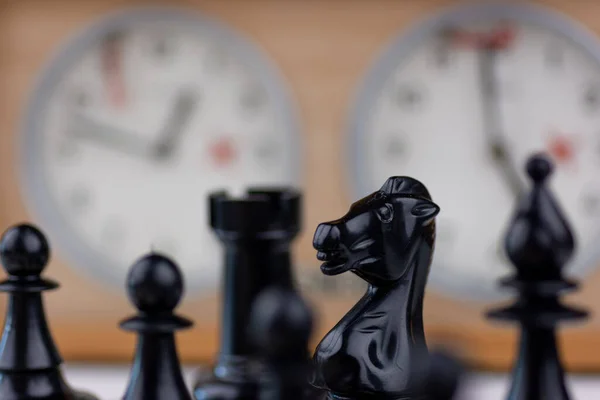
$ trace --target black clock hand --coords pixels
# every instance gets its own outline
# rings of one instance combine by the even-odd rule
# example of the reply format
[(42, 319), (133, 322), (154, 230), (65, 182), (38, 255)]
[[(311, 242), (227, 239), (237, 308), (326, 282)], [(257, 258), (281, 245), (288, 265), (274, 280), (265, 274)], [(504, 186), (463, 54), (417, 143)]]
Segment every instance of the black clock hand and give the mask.
[(121, 129), (95, 121), (81, 114), (76, 114), (72, 120), (68, 134), (76, 138), (83, 139), (96, 143), (113, 150), (119, 151), (126, 154), (145, 158), (149, 157), (151, 149), (150, 143), (141, 137)]
[(523, 184), (519, 172), (509, 151), (508, 146), (502, 132), (502, 124), (500, 112), (500, 108), (498, 104), (498, 89), (495, 74), (496, 50), (491, 46), (484, 46), (478, 50), (478, 60), (484, 129), (486, 137), (488, 150), (491, 157), (492, 161), (497, 167), (504, 181), (514, 195), (517, 196), (523, 191)]
[(154, 157), (160, 159), (165, 159), (170, 158), (180, 139), (184, 131), (185, 126), (189, 121), (195, 110), (197, 102), (196, 96), (192, 92), (182, 91), (177, 97), (165, 124), (161, 131), (155, 144), (154, 153)]

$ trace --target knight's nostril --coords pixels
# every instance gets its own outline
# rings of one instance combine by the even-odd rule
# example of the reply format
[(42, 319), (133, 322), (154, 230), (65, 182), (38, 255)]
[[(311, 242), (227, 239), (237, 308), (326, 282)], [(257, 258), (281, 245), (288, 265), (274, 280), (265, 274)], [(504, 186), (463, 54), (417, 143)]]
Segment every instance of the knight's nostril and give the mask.
[(317, 226), (313, 239), (313, 247), (318, 248), (322, 248), (326, 238), (331, 230), (332, 227), (330, 225), (323, 223), (322, 223)]
[(313, 240), (313, 246), (317, 249), (322, 249), (335, 248), (339, 242), (340, 237), (340, 233), (339, 228), (333, 225), (326, 223), (320, 223), (315, 232)]

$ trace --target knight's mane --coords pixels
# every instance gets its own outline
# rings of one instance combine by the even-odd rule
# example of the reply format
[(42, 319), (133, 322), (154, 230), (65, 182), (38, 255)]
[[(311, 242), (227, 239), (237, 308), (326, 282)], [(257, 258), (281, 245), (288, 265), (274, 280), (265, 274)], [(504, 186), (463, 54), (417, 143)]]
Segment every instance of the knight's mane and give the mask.
[(431, 197), (426, 187), (419, 181), (411, 177), (399, 176), (390, 177), (384, 184), (380, 190), (388, 196), (397, 196), (412, 197), (424, 199), (431, 201)]

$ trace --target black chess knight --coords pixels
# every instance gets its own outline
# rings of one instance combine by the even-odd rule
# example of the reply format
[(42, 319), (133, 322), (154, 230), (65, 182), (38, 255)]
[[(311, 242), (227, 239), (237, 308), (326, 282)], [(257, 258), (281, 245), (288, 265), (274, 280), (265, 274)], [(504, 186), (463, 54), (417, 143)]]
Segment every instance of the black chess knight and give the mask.
[(327, 275), (336, 275), (350, 270), (369, 284), (367, 291), (361, 299), (325, 337), (318, 346), (313, 357), (315, 371), (311, 382), (314, 386), (327, 390), (331, 399), (417, 399), (426, 398), (422, 385), (422, 372), (426, 370), (429, 360), (423, 325), (423, 298), (433, 253), (435, 236), (435, 218), (439, 210), (423, 184), (411, 177), (393, 177), (388, 179), (380, 190), (354, 203), (347, 214), (337, 220), (320, 224), (316, 229), (313, 245), (318, 252), (317, 256), (323, 263), (320, 270)]

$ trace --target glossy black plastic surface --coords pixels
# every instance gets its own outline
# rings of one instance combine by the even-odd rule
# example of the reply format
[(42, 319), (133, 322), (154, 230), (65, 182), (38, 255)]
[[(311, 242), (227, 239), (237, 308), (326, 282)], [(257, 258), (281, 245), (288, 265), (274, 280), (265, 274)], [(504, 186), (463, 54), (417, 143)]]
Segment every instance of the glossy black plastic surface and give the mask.
[(192, 322), (185, 318), (175, 315), (173, 311), (183, 296), (183, 279), (178, 267), (168, 257), (153, 253), (140, 258), (130, 269), (127, 279), (127, 292), (130, 299), (139, 312), (137, 316), (127, 319), (120, 324), (123, 329), (138, 332), (138, 339), (129, 382), (123, 400), (191, 400), (191, 395), (187, 389), (183, 378), (175, 343), (174, 331), (191, 327)]
[(255, 346), (264, 368), (260, 375), (258, 399), (263, 400), (299, 400), (312, 399), (308, 382), (310, 363), (308, 347), (313, 325), (313, 318), (312, 311), (297, 292), (286, 288), (273, 287), (267, 289), (260, 294), (253, 305), (248, 334)]
[(432, 352), (430, 356), (430, 362), (424, 383), (427, 394), (427, 400), (460, 400), (462, 382), (465, 375), (464, 367), (461, 361), (453, 354), (443, 349), (439, 349)]
[(562, 211), (546, 185), (553, 168), (551, 161), (543, 154), (535, 154), (528, 160), (526, 170), (532, 182), (532, 189), (520, 199), (517, 209), (505, 237), (506, 253), (516, 269), (515, 276), (502, 280), (501, 284), (518, 292), (518, 298), (512, 305), (488, 312), (489, 318), (516, 321), (521, 325), (521, 334), (518, 357), (513, 370), (511, 388), (508, 395), (508, 400), (566, 400), (570, 398), (564, 380), (564, 373), (556, 341), (555, 327), (561, 320), (575, 320), (585, 318), (586, 311), (562, 304), (559, 298), (560, 292), (575, 289), (575, 283), (564, 278), (562, 274), (565, 263), (570, 259), (575, 247), (575, 242), (569, 226)]
[(247, 334), (251, 307), (258, 295), (265, 288), (272, 285), (288, 288), (294, 288), (291, 265), (290, 244), (300, 230), (301, 212), (301, 195), (293, 189), (268, 189), (254, 188), (247, 191), (245, 197), (233, 198), (223, 192), (213, 193), (210, 197), (210, 224), (225, 249), (220, 351), (211, 378), (198, 380), (193, 393), (197, 399), (256, 399), (258, 387), (256, 373), (258, 367), (253, 356), (254, 351)]
[(315, 371), (312, 384), (328, 391), (331, 398), (374, 399), (423, 399), (422, 374), (427, 366), (428, 354), (423, 327), (423, 298), (433, 252), (435, 235), (435, 217), (440, 209), (433, 203), (425, 186), (417, 180), (407, 177), (393, 177), (388, 179), (380, 190), (354, 203), (347, 214), (337, 220), (320, 224), (316, 229), (313, 244), (318, 251), (317, 256), (323, 263), (320, 270), (329, 276), (351, 271), (369, 283), (366, 294), (320, 342), (313, 357)]
[(92, 395), (77, 392), (69, 387), (62, 375), (60, 368), (62, 360), (55, 345), (48, 326), (44, 310), (41, 292), (57, 288), (58, 284), (40, 276), (50, 259), (50, 252), (46, 237), (35, 227), (28, 224), (20, 224), (7, 229), (0, 240), (0, 257), (3, 266), (8, 275), (8, 279), (0, 283), (0, 291), (8, 292), (8, 306), (0, 346), (0, 399), (22, 400), (31, 399), (54, 399), (59, 400), (94, 399)]

